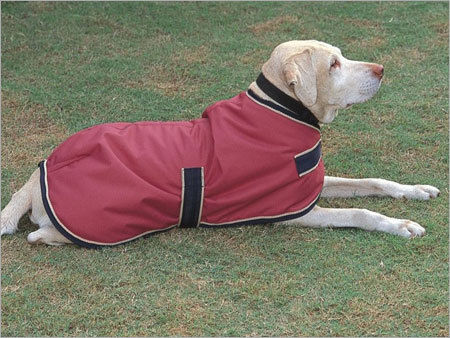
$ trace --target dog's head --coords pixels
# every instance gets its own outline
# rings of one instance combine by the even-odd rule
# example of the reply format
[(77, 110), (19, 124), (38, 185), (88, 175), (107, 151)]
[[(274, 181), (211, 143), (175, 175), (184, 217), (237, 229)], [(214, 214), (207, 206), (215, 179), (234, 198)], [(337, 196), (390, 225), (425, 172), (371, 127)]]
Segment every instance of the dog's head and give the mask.
[(325, 43), (312, 40), (306, 41), (291, 41), (281, 44), (275, 48), (270, 58), (264, 65), (262, 69), (264, 75), (283, 91), (299, 100), (314, 113), (320, 122), (325, 123), (331, 122), (337, 114), (337, 110), (347, 108), (354, 104), (363, 102), (371, 98), (379, 89), (383, 75), (383, 66), (376, 64), (349, 60), (342, 56), (340, 49)]

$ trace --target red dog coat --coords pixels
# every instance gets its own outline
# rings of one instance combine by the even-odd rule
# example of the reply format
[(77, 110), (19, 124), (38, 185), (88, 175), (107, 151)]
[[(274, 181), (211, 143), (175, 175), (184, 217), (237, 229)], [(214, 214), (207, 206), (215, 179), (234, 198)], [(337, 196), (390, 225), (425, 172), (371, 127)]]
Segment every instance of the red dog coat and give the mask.
[[(323, 185), (324, 169), (321, 157), (321, 137), (317, 122), (310, 113), (302, 116), (286, 108), (289, 102), (283, 100), (284, 107), (261, 98), (249, 90), (228, 100), (220, 101), (207, 108), (200, 119), (180, 122), (147, 122), (102, 124), (78, 132), (57, 147), (47, 160), (40, 163), (42, 197), (48, 215), (57, 229), (70, 240), (80, 245), (91, 247), (123, 243), (147, 234), (176, 227), (209, 227), (267, 223), (297, 218), (311, 210), (317, 201)], [(271, 87), (261, 75), (257, 82), (263, 90)]]

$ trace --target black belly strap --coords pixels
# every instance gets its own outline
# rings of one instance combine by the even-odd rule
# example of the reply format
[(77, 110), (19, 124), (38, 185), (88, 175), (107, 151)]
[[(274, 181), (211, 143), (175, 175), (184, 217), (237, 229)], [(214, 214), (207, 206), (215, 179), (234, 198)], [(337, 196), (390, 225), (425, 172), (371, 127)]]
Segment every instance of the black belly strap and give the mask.
[(204, 182), (203, 167), (199, 167), (195, 168), (182, 168), (182, 199), (179, 228), (190, 228), (199, 226), (202, 211), (204, 187)]

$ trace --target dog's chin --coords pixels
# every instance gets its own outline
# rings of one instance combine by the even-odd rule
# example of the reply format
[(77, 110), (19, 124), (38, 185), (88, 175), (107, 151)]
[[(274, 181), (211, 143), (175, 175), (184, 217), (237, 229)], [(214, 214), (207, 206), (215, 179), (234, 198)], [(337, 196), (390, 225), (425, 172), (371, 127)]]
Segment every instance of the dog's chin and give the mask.
[(367, 101), (373, 97), (377, 92), (379, 88), (379, 86), (377, 89), (368, 94), (362, 95), (361, 94), (358, 98), (351, 100), (350, 100), (342, 105), (343, 110), (344, 109), (347, 109), (351, 107), (355, 104), (365, 103)]
[(381, 84), (382, 80), (372, 80), (366, 82), (359, 88), (358, 93), (351, 98), (347, 101), (344, 108), (350, 108), (352, 105), (366, 102), (367, 101), (373, 97), (378, 91), (381, 86)]

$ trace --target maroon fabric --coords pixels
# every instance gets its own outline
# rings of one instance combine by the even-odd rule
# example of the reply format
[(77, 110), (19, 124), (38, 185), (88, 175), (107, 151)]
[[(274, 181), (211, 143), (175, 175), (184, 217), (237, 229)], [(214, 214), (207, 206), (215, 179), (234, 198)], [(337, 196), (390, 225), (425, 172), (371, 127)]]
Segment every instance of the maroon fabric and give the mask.
[(281, 114), (252, 99), (244, 92), (228, 100), (220, 101), (207, 108), (200, 119), (182, 122), (148, 122), (103, 124), (80, 131), (69, 138), (53, 151), (45, 163), (44, 178), (47, 200), (59, 228), (67, 236), (66, 232), (83, 242), (104, 245), (116, 244), (136, 238), (150, 232), (163, 230), (179, 224), (182, 198), (182, 168), (204, 167), (204, 196), (200, 221), (204, 225), (222, 225), (261, 219), (269, 221), (273, 218), (293, 214), (305, 209), (317, 199), (322, 189), (324, 174), (322, 158), (314, 171), (299, 177), (294, 159), (296, 155), (312, 148), (320, 141), (320, 130)]

